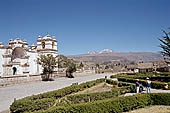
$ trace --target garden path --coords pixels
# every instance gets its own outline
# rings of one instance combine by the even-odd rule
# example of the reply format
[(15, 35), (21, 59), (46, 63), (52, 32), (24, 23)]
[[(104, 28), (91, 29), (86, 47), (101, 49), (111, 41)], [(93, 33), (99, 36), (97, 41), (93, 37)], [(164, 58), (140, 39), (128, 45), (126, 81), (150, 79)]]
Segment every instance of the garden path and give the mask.
[[(166, 90), (158, 89), (151, 89), (151, 93), (170, 93), (170, 90)], [(127, 93), (123, 96), (128, 96), (133, 95), (138, 93)], [(142, 93), (148, 93), (146, 91), (142, 91)]]

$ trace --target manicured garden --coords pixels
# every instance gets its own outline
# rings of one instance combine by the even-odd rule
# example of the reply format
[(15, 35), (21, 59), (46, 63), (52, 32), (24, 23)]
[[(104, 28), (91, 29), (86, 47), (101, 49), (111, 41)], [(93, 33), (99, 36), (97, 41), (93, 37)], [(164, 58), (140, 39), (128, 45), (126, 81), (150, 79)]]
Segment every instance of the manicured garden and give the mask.
[[(130, 83), (135, 83), (138, 78), (141, 85), (142, 84), (144, 86), (146, 86), (146, 78), (149, 77), (149, 78), (152, 82), (151, 87), (155, 89), (165, 89), (165, 83), (169, 84), (167, 85), (170, 86), (170, 81), (169, 83), (170, 79), (170, 73), (128, 73), (124, 74), (119, 74), (115, 76), (111, 76), (111, 78), (117, 78), (119, 82), (120, 81)], [(170, 87), (168, 88), (169, 90), (170, 88)]]
[(119, 82), (115, 81), (111, 79), (103, 79), (105, 78), (95, 80), (80, 84), (74, 84), (65, 88), (45, 93), (37, 95), (30, 96), (22, 99), (16, 100), (13, 103), (10, 107), (10, 111), (13, 113), (34, 112), (35, 113), (82, 113), (113, 112), (117, 113), (124, 112), (153, 105), (170, 105), (170, 94), (168, 93), (161, 93), (153, 94), (155, 93), (147, 94), (139, 94), (132, 96), (122, 96), (126, 93), (135, 92), (134, 87), (135, 89), (135, 85), (136, 79), (140, 79), (140, 83), (141, 83), (145, 86), (146, 81), (146, 77), (150, 77), (152, 80), (156, 79), (156, 81), (152, 81), (152, 87), (160, 89), (164, 89), (164, 81), (160, 81), (165, 77), (169, 77), (169, 75), (154, 75), (153, 77), (153, 73), (148, 73), (146, 74), (120, 74), (115, 76), (111, 76), (111, 78), (118, 78)]

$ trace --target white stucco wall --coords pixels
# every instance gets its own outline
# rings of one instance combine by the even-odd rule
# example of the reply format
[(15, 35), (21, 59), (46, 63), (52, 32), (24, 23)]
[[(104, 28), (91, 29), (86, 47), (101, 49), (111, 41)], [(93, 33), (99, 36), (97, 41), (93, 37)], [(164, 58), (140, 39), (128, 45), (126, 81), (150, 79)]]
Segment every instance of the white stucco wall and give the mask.
[(6, 49), (0, 49), (0, 76), (3, 76), (3, 66), (2, 65), (7, 61), (3, 60), (3, 56), (2, 56), (6, 51)]
[[(42, 70), (40, 65), (39, 67), (36, 61), (39, 56), (38, 57), (38, 53), (35, 53), (27, 52), (27, 55), (30, 56), (29, 59), (29, 65), (30, 65), (29, 67), (30, 73), (28, 73), (33, 75), (34, 74), (39, 74), (43, 71)], [(38, 68), (39, 68), (39, 69), (38, 70)]]
[[(44, 54), (45, 55), (49, 54), (53, 54), (53, 56), (57, 56), (59, 54), (53, 50), (57, 50), (57, 43), (55, 39), (50, 38), (50, 36), (45, 36), (43, 40), (40, 39), (37, 43), (37, 49), (35, 45), (35, 49), (29, 49), (27, 43), (26, 41), (23, 41), (18, 38), (14, 40), (10, 40), (9, 45), (3, 46), (4, 45), (0, 45), (2, 47), (0, 50), (0, 76), (13, 76), (13, 67), (16, 67), (17, 69), (17, 75), (24, 75), (25, 73), (28, 74), (32, 75), (37, 74), (41, 74), (42, 72), (42, 66), (38, 64), (37, 63), (36, 61), (40, 54)], [(14, 58), (12, 62), (11, 59), (12, 51), (17, 47), (22, 47), (20, 48), (26, 47), (24, 48), (26, 51), (26, 57), (22, 57), (22, 58), (19, 57), (15, 59)], [(42, 45), (42, 41), (45, 41), (45, 47), (43, 50)], [(13, 49), (3, 49), (5, 47), (11, 48)], [(6, 57), (3, 57), (3, 55), (6, 55)], [(6, 65), (4, 68), (3, 65)], [(28, 52), (28, 49), (30, 50)], [(54, 41), (54, 45), (53, 43)], [(50, 48), (50, 52), (49, 50)], [(27, 65), (28, 63), (28, 67)], [(30, 73), (27, 73), (28, 72)]]

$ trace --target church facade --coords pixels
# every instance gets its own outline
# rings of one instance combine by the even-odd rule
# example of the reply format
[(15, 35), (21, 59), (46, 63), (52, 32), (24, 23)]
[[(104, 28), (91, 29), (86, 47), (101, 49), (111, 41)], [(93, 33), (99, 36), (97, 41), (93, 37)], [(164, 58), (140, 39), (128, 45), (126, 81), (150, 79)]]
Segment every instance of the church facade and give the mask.
[(37, 43), (37, 45), (32, 44), (34, 45), (29, 46), (25, 40), (23, 41), (18, 38), (17, 38), (14, 40), (10, 40), (8, 44), (9, 45), (3, 45), (1, 42), (0, 45), (0, 77), (21, 76), (26, 75), (26, 76), (33, 75), (38, 75), (42, 73), (42, 69), (41, 65), (37, 64), (37, 59), (40, 55), (44, 55), (51, 54), (54, 56), (57, 56), (58, 54), (57, 44), (57, 40), (49, 35), (43, 36), (45, 37), (38, 36)]

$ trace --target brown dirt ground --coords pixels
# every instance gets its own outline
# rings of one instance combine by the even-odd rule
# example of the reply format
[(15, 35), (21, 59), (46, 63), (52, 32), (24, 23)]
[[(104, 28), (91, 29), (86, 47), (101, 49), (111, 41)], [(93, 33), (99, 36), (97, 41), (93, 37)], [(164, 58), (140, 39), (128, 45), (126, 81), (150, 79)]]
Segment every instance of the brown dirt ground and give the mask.
[(135, 110), (128, 112), (124, 112), (127, 113), (170, 113), (170, 106), (150, 106), (152, 107), (148, 107)]
[(113, 86), (105, 83), (101, 83), (93, 87), (87, 89), (79, 92), (75, 94), (79, 94), (90, 93), (100, 92), (107, 91), (112, 91), (110, 90), (114, 87)]

